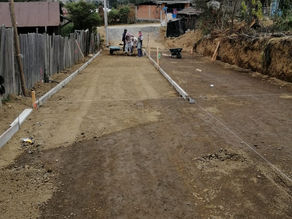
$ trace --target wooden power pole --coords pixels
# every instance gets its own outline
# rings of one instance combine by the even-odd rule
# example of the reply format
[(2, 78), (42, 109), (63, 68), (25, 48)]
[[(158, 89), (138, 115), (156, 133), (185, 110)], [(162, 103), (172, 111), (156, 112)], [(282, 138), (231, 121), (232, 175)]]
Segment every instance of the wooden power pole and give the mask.
[(16, 22), (15, 15), (14, 4), (14, 0), (10, 0), (10, 9), (11, 21), (14, 31), (15, 50), (15, 51), (19, 68), (20, 77), (21, 85), (22, 92), (25, 97), (27, 95), (26, 90), (25, 79), (24, 77), (23, 66), (20, 51), (20, 46), (18, 34)]

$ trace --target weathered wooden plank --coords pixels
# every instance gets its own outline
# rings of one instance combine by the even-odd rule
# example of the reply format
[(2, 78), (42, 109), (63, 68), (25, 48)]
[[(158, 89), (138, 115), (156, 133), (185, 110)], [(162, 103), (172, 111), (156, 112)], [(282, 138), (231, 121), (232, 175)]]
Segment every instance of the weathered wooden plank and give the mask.
[[(79, 31), (72, 34), (68, 37), (62, 37), (58, 35), (51, 35), (34, 33), (24, 34), (20, 34), (20, 48), (22, 56), (23, 66), (26, 84), (28, 89), (32, 88), (36, 82), (44, 80), (44, 75), (45, 73), (50, 76), (67, 68), (71, 67), (75, 64), (79, 63), (82, 58), (80, 51), (84, 54), (94, 53), (99, 43), (98, 35), (90, 34), (84, 31)], [(9, 93), (19, 94), (21, 90), (20, 83), (19, 73), (17, 68), (15, 68), (16, 62), (14, 52), (13, 33), (11, 28), (0, 27), (0, 75), (4, 76), (6, 91)], [(77, 47), (76, 41), (77, 41), (80, 48)]]

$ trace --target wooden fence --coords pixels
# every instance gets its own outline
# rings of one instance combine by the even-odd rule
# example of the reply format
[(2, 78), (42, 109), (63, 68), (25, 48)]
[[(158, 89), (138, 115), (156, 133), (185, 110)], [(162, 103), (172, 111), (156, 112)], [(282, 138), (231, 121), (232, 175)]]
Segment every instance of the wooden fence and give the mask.
[[(80, 62), (83, 57), (80, 51), (86, 56), (99, 50), (100, 40), (99, 35), (87, 32), (82, 30), (71, 34), (69, 37), (64, 37), (57, 35), (40, 34), (36, 33), (20, 34), (19, 38), (20, 40), (20, 46), (26, 84), (27, 89), (31, 89), (36, 82), (43, 81), (48, 77), (56, 73), (58, 73)], [(21, 94), (20, 80), (17, 62), (14, 51), (14, 45), (13, 30), (10, 28), (0, 27), (0, 73), (4, 78), (5, 82), (4, 84), (6, 91), (6, 95), (11, 94)], [(78, 47), (79, 44), (80, 50)]]

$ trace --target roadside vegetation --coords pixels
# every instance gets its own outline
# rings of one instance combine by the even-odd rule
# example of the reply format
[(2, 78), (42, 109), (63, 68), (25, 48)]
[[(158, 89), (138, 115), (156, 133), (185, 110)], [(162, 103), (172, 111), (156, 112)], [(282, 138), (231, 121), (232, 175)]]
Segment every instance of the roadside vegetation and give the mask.
[(121, 6), (117, 6), (117, 8), (112, 8), (111, 10), (108, 14), (109, 24), (128, 24), (135, 23), (135, 10), (134, 6), (128, 5), (119, 5)]
[[(70, 2), (64, 5), (68, 11), (69, 17), (72, 21), (72, 23), (70, 23), (61, 28), (61, 35), (67, 36), (76, 30), (87, 29), (92, 32), (95, 31), (97, 26), (103, 25), (104, 21), (104, 14), (103, 5), (100, 3), (93, 3), (82, 1), (76, 2)], [(115, 7), (112, 6), (108, 13), (108, 24), (130, 24), (135, 23), (135, 8), (133, 4), (114, 4)]]
[(263, 6), (260, 0), (234, 0), (231, 6), (226, 7), (226, 5), (222, 4), (217, 8), (213, 5), (203, 0), (197, 0), (195, 6), (203, 11), (199, 18), (198, 24), (198, 28), (201, 29), (204, 34), (208, 34), (215, 30), (220, 31), (228, 29), (230, 33), (234, 33), (234, 25), (238, 24), (246, 27), (240, 29), (246, 32), (253, 31), (259, 32), (292, 31), (292, 5), (291, 0), (280, 0), (278, 9), (270, 16), (263, 15)]
[(97, 12), (97, 5), (89, 2), (81, 1), (77, 1), (79, 2), (70, 2), (65, 5), (65, 7), (68, 11), (69, 15), (69, 17), (72, 21), (73, 22), (66, 25), (61, 29), (61, 33), (64, 37), (68, 35), (76, 30), (83, 30), (87, 29), (91, 32), (95, 32), (96, 31), (96, 27), (102, 25), (103, 23), (103, 19)]

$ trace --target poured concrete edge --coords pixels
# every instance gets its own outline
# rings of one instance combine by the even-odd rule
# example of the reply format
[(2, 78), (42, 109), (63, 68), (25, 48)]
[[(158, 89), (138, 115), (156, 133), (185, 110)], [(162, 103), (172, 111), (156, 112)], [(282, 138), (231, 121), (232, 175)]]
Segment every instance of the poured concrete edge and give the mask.
[[(4, 146), (14, 135), (20, 128), (20, 127), (26, 119), (32, 112), (33, 110), (30, 108), (25, 110), (10, 124), (10, 128), (7, 129), (0, 137), (0, 148)], [(36, 101), (36, 105), (40, 106), (47, 101), (46, 100), (50, 98), (51, 96), (57, 92), (72, 80), (76, 75), (87, 67), (93, 60), (95, 58), (101, 53), (101, 50), (97, 53), (84, 64), (77, 70), (61, 82), (56, 86), (50, 90)]]
[(17, 124), (19, 124), (19, 126), (22, 125), (22, 124), (31, 113), (32, 112), (32, 108), (27, 108), (29, 109), (25, 109), (10, 125), (10, 127), (15, 126)]
[(101, 53), (101, 50), (97, 53), (84, 64), (77, 70), (74, 72), (72, 74), (62, 81), (56, 86), (49, 91), (44, 95), (37, 100), (36, 103), (38, 107), (45, 103), (47, 99), (48, 99), (62, 88), (72, 80), (76, 75), (87, 67), (93, 60), (95, 58)]
[(0, 148), (4, 146), (12, 137), (20, 128), (21, 125), (30, 114), (31, 114), (32, 110), (30, 107), (29, 109), (25, 109), (10, 125), (10, 128), (5, 131), (0, 137)]
[(189, 101), (189, 103), (194, 103), (194, 100), (189, 96), (187, 92), (182, 89), (170, 76), (163, 70), (147, 52), (145, 49), (144, 52), (147, 56), (149, 59), (154, 65), (158, 70), (168, 81), (175, 89), (185, 100)]

